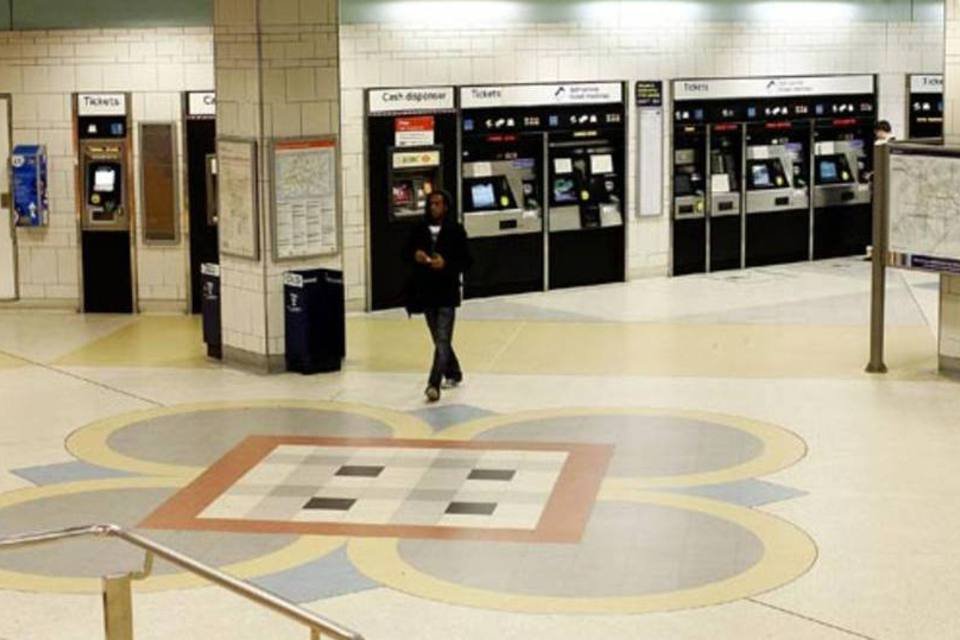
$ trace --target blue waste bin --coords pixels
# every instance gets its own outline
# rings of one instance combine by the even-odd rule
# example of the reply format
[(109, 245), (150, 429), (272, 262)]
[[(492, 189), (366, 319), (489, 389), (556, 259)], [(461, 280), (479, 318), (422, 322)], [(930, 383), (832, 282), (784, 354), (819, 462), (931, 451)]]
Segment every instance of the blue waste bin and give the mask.
[(285, 335), (286, 370), (307, 374), (340, 371), (346, 350), (345, 307), (343, 278), (342, 271), (323, 269), (288, 271), (284, 277)]

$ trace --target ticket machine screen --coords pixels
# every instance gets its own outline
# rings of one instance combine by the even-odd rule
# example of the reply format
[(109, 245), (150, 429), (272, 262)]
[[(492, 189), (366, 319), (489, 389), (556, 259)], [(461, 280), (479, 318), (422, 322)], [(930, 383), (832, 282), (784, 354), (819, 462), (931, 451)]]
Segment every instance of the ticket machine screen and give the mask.
[(846, 158), (841, 154), (834, 154), (832, 155), (818, 157), (816, 164), (817, 183), (827, 185), (853, 182), (853, 177)]
[(95, 170), (93, 191), (100, 193), (111, 193), (115, 191), (117, 174), (115, 169), (108, 167), (100, 167)]
[(768, 187), (772, 185), (772, 183), (768, 167), (761, 164), (756, 164), (751, 167), (752, 184), (756, 187)]
[(554, 179), (553, 188), (553, 193), (554, 201), (559, 204), (574, 203), (578, 202), (577, 194), (576, 183), (572, 176), (558, 176)]
[(496, 208), (496, 199), (493, 183), (485, 182), (487, 183), (478, 183), (471, 186), (471, 196), (473, 205), (472, 209), (476, 210)]
[(614, 173), (614, 167), (612, 155), (607, 154), (602, 154), (598, 155), (594, 155), (590, 157), (590, 173), (593, 175)]

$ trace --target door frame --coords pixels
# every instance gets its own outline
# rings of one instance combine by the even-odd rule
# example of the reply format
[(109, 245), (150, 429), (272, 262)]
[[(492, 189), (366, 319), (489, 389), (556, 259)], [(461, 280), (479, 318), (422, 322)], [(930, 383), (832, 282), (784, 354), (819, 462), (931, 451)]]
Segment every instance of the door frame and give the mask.
[(13, 298), (3, 299), (0, 302), (8, 303), (18, 301), (20, 297), (19, 250), (17, 227), (14, 223), (13, 190), (12, 170), (10, 163), (13, 147), (12, 104), (12, 93), (0, 93), (0, 100), (6, 100), (7, 104), (6, 113), (7, 121), (8, 143), (9, 147), (6, 151), (7, 157), (2, 170), (6, 172), (8, 177), (8, 188), (10, 200), (7, 224), (11, 238), (11, 247), (13, 263)]

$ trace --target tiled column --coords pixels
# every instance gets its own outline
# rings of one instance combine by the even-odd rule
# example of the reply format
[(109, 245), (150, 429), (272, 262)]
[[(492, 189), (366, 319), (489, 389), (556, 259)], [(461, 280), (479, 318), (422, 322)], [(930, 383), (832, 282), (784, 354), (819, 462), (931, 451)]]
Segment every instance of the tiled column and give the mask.
[[(960, 144), (960, 0), (945, 0), (945, 54), (944, 77), (944, 125), (945, 143), (950, 144)], [(960, 374), (960, 276), (941, 276), (940, 287), (940, 315), (939, 358), (941, 371)]]
[(339, 99), (338, 0), (215, 0), (215, 63), (218, 99), (217, 136), (256, 139), (258, 151), (260, 259), (256, 261), (221, 255), (221, 289), (224, 355), (226, 362), (249, 365), (263, 371), (275, 371), (283, 368), (284, 341), (283, 274), (286, 270), (317, 267), (342, 269), (341, 257), (275, 263), (271, 250), (269, 144), (276, 138), (340, 135)]

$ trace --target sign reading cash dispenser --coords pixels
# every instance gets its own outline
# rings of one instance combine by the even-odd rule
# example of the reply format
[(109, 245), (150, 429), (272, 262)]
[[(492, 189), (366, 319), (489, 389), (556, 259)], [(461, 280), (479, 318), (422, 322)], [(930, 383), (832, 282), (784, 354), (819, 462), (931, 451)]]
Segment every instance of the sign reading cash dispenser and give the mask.
[(416, 88), (380, 89), (370, 90), (368, 94), (368, 112), (372, 114), (396, 112), (453, 110), (454, 106), (454, 87), (423, 87)]
[(607, 104), (623, 102), (623, 88), (620, 82), (586, 83), (490, 86), (465, 87), (461, 89), (461, 108), (466, 109), (481, 108), (514, 107), (552, 105), (568, 105)]
[(217, 112), (216, 109), (216, 96), (215, 92), (190, 92), (188, 95), (188, 116), (215, 116)]
[(48, 203), (47, 194), (47, 164), (46, 147), (42, 145), (19, 145), (14, 148), (11, 158), (11, 171), (13, 203), (13, 209), (16, 225), (32, 227), (45, 225), (47, 220)]

